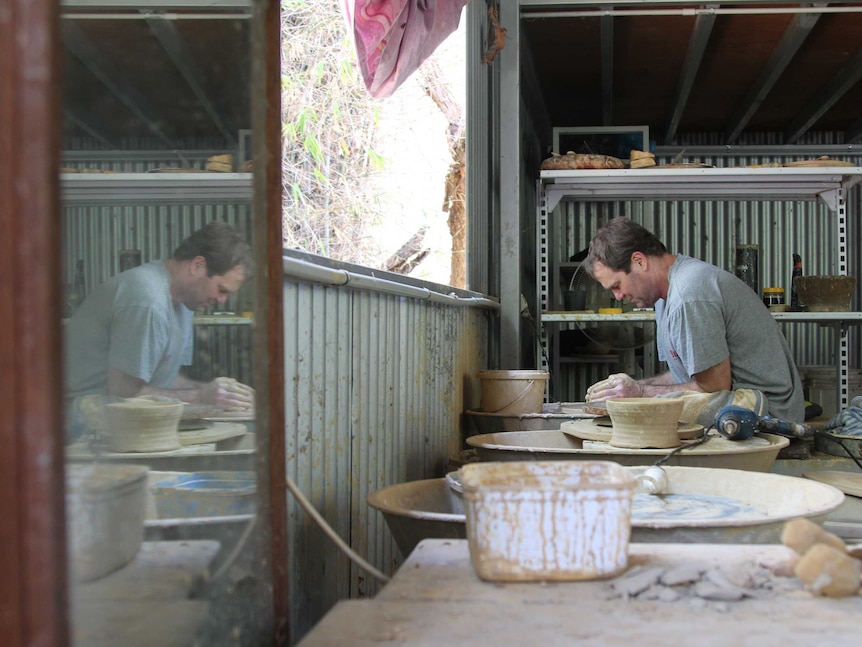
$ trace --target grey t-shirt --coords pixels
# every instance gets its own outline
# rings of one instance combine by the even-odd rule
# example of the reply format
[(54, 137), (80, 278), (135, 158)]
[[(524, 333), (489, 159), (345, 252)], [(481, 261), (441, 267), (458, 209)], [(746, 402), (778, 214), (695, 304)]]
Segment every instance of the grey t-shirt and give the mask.
[(784, 420), (802, 422), (804, 418), (804, 404), (803, 389), (786, 340), (778, 324), (753, 290), (734, 275), (711, 264), (680, 254), (670, 269), (668, 297), (656, 304), (657, 345), (660, 359), (666, 362), (676, 382), (690, 382), (693, 376), (730, 357), (732, 389), (757, 389), (768, 398), (770, 415)]
[(107, 367), (111, 366), (156, 388), (172, 388), (182, 366), (191, 364), (193, 348), (193, 312), (182, 304), (174, 305), (170, 293), (170, 276), (161, 260), (142, 265), (114, 276), (91, 293), (67, 323), (65, 329), (66, 359), (66, 386), (67, 402), (81, 395), (107, 392)]

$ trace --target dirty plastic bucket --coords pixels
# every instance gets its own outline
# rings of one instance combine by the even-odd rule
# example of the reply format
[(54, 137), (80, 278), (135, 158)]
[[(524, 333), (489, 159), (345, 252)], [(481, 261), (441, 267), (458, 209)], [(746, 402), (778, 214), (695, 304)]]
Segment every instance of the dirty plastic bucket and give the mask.
[(460, 469), (469, 552), (476, 573), (484, 581), (582, 580), (609, 577), (627, 568), (635, 480), (624, 466), (609, 461), (526, 461), (467, 464)]
[(489, 370), (477, 372), (481, 387), (481, 406), (483, 411), (491, 413), (514, 415), (529, 413), (541, 413), (544, 399), (545, 388), (550, 377), (548, 372), (536, 370)]

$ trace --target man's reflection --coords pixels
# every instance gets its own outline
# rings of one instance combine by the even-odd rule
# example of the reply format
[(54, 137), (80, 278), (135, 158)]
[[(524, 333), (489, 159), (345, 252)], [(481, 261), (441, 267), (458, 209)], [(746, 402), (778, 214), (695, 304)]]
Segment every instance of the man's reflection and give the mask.
[(219, 378), (207, 383), (191, 380), (180, 371), (193, 362), (193, 311), (202, 311), (209, 306), (223, 305), (230, 294), (237, 291), (252, 274), (251, 248), (232, 226), (215, 220), (193, 233), (180, 244), (171, 258), (142, 265), (116, 275), (89, 294), (68, 322), (65, 329), (66, 365), (67, 441), (73, 441), (88, 429), (78, 405), (82, 397), (91, 394), (120, 397), (157, 396), (173, 398), (192, 404), (210, 404), (229, 410), (252, 409), (255, 395), (251, 388), (232, 379)]

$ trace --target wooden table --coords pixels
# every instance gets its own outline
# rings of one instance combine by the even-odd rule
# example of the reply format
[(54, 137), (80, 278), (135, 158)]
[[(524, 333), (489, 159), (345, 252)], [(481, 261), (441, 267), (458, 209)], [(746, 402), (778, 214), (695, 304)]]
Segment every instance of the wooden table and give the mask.
[[(461, 645), (509, 645), (546, 647), (554, 645), (649, 647), (702, 646), (714, 647), (815, 645), (842, 646), (858, 645), (862, 639), (862, 596), (828, 600), (804, 592), (796, 579), (780, 578), (792, 586), (733, 602), (714, 602), (695, 597), (683, 597), (673, 603), (622, 596), (614, 588), (627, 574), (608, 580), (550, 583), (490, 583), (480, 580), (471, 566), (466, 540), (423, 540), (375, 599), (340, 601), (300, 643), (301, 647), (317, 647), (333, 645), (400, 645), (446, 647)], [(792, 552), (780, 545), (631, 544), (629, 568), (670, 567), (692, 563), (714, 567), (743, 568), (786, 563)]]
[(217, 541), (189, 541), (145, 542), (133, 561), (121, 569), (98, 580), (87, 583), (73, 583), (70, 587), (71, 619), (73, 644), (82, 647), (190, 647), (209, 612), (209, 602), (189, 599), (192, 588), (210, 565), (219, 549)]

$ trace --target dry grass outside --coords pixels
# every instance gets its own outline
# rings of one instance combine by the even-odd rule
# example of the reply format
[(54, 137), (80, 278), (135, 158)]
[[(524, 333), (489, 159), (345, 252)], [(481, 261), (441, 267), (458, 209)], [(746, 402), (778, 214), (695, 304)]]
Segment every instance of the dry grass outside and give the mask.
[(285, 247), (296, 248), (346, 261), (374, 265), (381, 252), (367, 234), (365, 224), (381, 216), (374, 195), (366, 189), (368, 176), (381, 167), (382, 161), (374, 150), (377, 102), (366, 93), (354, 63), (355, 54), (338, 2), (331, 0), (282, 0), (282, 166), (284, 187), (283, 236)]
[[(428, 256), (430, 242), (422, 239), (430, 221), (448, 227), (452, 239), (442, 251), (453, 256), (451, 277), (431, 279), (464, 286), (463, 118), (458, 99), (445, 87), (446, 78), (432, 58), (409, 80), (422, 90), (398, 90), (423, 104), (404, 104), (402, 121), (393, 126), (393, 98), (378, 101), (368, 94), (359, 75), (353, 43), (338, 0), (282, 0), (282, 165), (284, 188), (283, 221), (283, 246), (391, 271), (410, 273)], [(443, 151), (443, 167), (438, 178), (424, 173), (423, 161), (413, 156), (404, 168), (405, 146), (416, 145), (409, 135), (417, 130), (434, 139)], [(415, 177), (421, 177), (421, 187), (417, 186)], [(416, 125), (415, 117), (425, 118)], [(429, 205), (427, 195), (435, 196)]]

